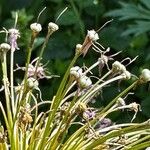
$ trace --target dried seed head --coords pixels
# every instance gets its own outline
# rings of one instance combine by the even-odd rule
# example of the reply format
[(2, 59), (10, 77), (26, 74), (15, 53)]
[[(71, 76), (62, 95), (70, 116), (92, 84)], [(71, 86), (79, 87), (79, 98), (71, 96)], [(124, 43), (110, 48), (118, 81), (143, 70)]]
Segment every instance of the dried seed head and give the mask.
[(117, 101), (118, 106), (125, 106), (126, 104), (123, 98), (119, 97)]
[(84, 112), (85, 111), (88, 109), (85, 103), (81, 102), (80, 102), (78, 106), (78, 109), (80, 113)]
[(112, 65), (112, 71), (115, 72), (125, 72), (126, 71), (126, 67), (118, 61), (115, 61)]
[(58, 30), (59, 29), (58, 25), (52, 22), (51, 21), (48, 25), (48, 29), (50, 33), (52, 33)]
[(90, 78), (86, 76), (81, 76), (79, 79), (79, 84), (81, 88), (87, 88), (92, 85), (92, 82)]
[(94, 30), (89, 30), (87, 34), (87, 36), (88, 36), (90, 40), (95, 41), (96, 41), (100, 38), (99, 37), (96, 31)]
[(31, 77), (29, 79), (28, 77), (27, 84), (28, 88), (31, 89), (36, 89), (37, 88), (39, 84), (37, 80), (35, 78)]
[(82, 68), (78, 67), (80, 66), (74, 66), (76, 67), (72, 67), (70, 70), (70, 75), (74, 76), (76, 79), (80, 78), (82, 75)]
[(123, 72), (124, 79), (129, 80), (131, 77), (131, 73), (130, 72), (126, 70), (126, 71)]
[(1, 45), (0, 43), (0, 52), (8, 52), (6, 51), (10, 50), (10, 45), (6, 43), (2, 43)]
[(89, 120), (94, 118), (96, 114), (95, 113), (94, 111), (87, 110), (83, 112), (83, 117), (85, 120)]
[(30, 26), (30, 28), (33, 32), (37, 34), (38, 33), (42, 30), (41, 24), (37, 23), (32, 23)]
[(29, 109), (30, 105), (27, 103), (25, 107), (21, 107), (20, 109), (19, 116), (19, 120), (18, 124), (20, 128), (24, 131), (25, 131), (28, 125), (32, 123), (33, 119), (31, 115), (30, 108)]
[(140, 77), (140, 81), (143, 83), (149, 82), (150, 80), (150, 70), (148, 69), (143, 69), (142, 73)]

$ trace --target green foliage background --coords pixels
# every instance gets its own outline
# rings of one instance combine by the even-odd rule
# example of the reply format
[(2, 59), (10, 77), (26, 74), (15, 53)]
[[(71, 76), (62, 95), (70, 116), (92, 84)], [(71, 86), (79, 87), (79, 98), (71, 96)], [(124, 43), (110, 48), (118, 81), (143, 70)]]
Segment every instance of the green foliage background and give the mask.
[[(50, 21), (54, 22), (62, 10), (66, 7), (68, 7), (68, 9), (60, 18), (56, 23), (60, 26), (60, 30), (51, 37), (43, 57), (43, 63), (50, 62), (47, 66), (48, 70), (53, 74), (63, 76), (67, 66), (74, 54), (75, 45), (78, 43), (82, 43), (88, 29), (99, 29), (105, 22), (113, 18), (114, 20), (112, 23), (99, 32), (100, 39), (99, 42), (106, 47), (111, 47), (112, 54), (122, 50), (123, 52), (119, 55), (118, 60), (121, 60), (126, 57), (134, 58), (135, 56), (139, 55), (138, 59), (134, 63), (129, 66), (129, 70), (134, 74), (139, 75), (141, 70), (144, 68), (150, 68), (150, 37), (149, 33), (150, 29), (150, 0), (118, 0), (120, 1), (112, 0), (35, 0), (37, 1), (31, 0), (0, 0), (0, 28), (4, 27), (8, 29), (14, 26), (15, 11), (19, 12), (18, 27), (21, 32), (21, 37), (19, 40), (19, 44), (20, 50), (15, 53), (15, 61), (20, 66), (24, 66), (26, 62), (24, 58), (30, 37), (30, 28), (29, 30), (30, 23), (35, 22), (39, 12), (46, 6), (47, 8), (41, 16), (39, 21), (43, 26), (43, 31), (37, 39), (32, 57), (34, 58), (38, 56), (41, 44), (43, 42), (45, 34), (47, 30), (47, 25)], [(150, 117), (150, 90), (148, 86), (143, 86), (138, 88), (134, 95), (129, 96), (127, 102), (135, 101), (141, 104), (142, 108), (142, 112), (138, 114), (137, 121), (142, 121)], [(61, 78), (55, 78), (51, 80), (40, 80), (43, 100), (51, 100), (52, 96), (56, 93), (56, 90), (60, 82)], [(117, 84), (103, 90), (103, 98), (99, 97), (97, 99), (98, 106), (107, 104), (118, 92), (116, 89)], [(96, 57), (98, 60), (99, 55), (93, 54), (91, 50), (86, 57), (78, 61), (78, 64), (82, 64), (85, 60), (86, 66), (90, 66)], [(116, 113), (112, 117), (116, 122), (124, 121), (131, 119), (130, 112)], [(16, 72), (15, 79), (17, 84), (23, 76), (23, 72)], [(4, 42), (5, 34), (0, 34), (0, 42)], [(123, 89), (128, 83), (122, 82), (120, 88)], [(125, 113), (127, 114), (125, 119), (124, 114)], [(41, 108), (42, 110), (46, 108)]]

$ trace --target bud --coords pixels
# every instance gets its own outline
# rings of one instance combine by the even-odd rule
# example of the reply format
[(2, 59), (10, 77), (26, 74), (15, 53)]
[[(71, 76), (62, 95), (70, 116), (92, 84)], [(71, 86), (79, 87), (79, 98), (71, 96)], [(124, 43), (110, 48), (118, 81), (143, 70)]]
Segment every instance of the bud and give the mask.
[(6, 43), (2, 43), (1, 45), (0, 43), (0, 52), (8, 52), (6, 51), (10, 50), (10, 45)]
[(74, 76), (76, 79), (77, 79), (82, 76), (82, 69), (78, 66), (74, 66), (76, 67), (72, 67), (70, 70), (70, 75)]
[(92, 82), (90, 78), (86, 76), (81, 76), (79, 79), (79, 83), (81, 88), (87, 88), (92, 85)]
[(30, 29), (36, 34), (39, 33), (42, 29), (41, 24), (37, 23), (33, 23), (30, 25)]
[(76, 47), (76, 51), (75, 49), (76, 53), (77, 54), (81, 54), (82, 52), (82, 45), (81, 44), (77, 44)]
[(51, 34), (59, 29), (58, 25), (52, 22), (51, 21), (48, 25), (48, 29)]
[(148, 69), (143, 69), (142, 73), (140, 77), (140, 81), (144, 83), (149, 82), (150, 80), (150, 70)]

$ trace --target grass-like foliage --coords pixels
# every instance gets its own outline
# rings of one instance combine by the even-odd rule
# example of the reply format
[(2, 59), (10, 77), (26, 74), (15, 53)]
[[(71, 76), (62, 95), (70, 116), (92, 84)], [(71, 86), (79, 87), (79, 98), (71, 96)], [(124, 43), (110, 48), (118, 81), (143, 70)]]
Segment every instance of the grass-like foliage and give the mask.
[[(3, 75), (2, 79), (3, 85), (1, 90), (4, 92), (5, 97), (1, 103), (0, 101), (0, 109), (4, 119), (4, 124), (1, 124), (0, 129), (0, 150), (72, 150), (88, 150), (113, 149), (111, 150), (129, 149), (136, 150), (148, 147), (150, 144), (150, 122), (146, 121), (141, 123), (132, 123), (140, 109), (140, 105), (135, 102), (127, 104), (125, 100), (132, 90), (136, 91), (139, 86), (150, 81), (150, 70), (144, 68), (139, 78), (128, 71), (126, 67), (136, 59), (125, 58), (124, 60), (120, 61), (115, 60), (114, 56), (118, 55), (120, 52), (111, 55), (107, 55), (110, 51), (110, 47), (106, 48), (97, 42), (99, 38), (97, 31), (93, 30), (88, 31), (83, 44), (78, 44), (76, 45), (74, 57), (69, 65), (57, 91), (51, 101), (42, 100), (42, 94), (39, 87), (39, 80), (46, 78), (47, 80), (53, 77), (48, 75), (47, 71), (41, 61), (46, 46), (51, 35), (56, 32), (59, 28), (57, 24), (50, 22), (48, 25), (48, 31), (43, 44), (38, 58), (31, 60), (32, 51), (38, 35), (42, 30), (37, 18), (37, 22), (30, 25), (31, 33), (31, 40), (28, 47), (27, 54), (27, 58), (25, 67), (14, 67), (14, 58), (15, 52), (18, 48), (17, 39), (22, 37), (16, 26), (11, 29), (4, 29), (0, 32), (6, 35), (5, 43), (0, 44), (0, 57)], [(128, 87), (122, 91), (104, 108), (96, 108), (91, 106), (91, 103), (94, 103), (93, 99), (97, 97), (105, 87), (110, 86), (115, 82), (130, 80), (134, 82)], [(109, 117), (110, 114), (117, 111), (122, 112), (126, 110), (133, 112), (133, 117), (130, 122), (117, 124), (113, 123)], [(96, 58), (95, 62), (90, 67), (80, 66), (76, 66), (76, 62), (82, 54), (85, 58), (91, 48), (96, 52), (100, 54), (100, 58)], [(24, 70), (25, 74), (23, 80), (19, 83), (14, 85), (14, 71)], [(41, 105), (49, 105), (48, 111), (44, 112), (39, 112), (38, 110)], [(98, 69), (100, 75), (95, 75), (92, 71)], [(73, 129), (71, 133), (67, 133), (69, 129)], [(10, 60), (10, 65), (7, 65), (8, 60)], [(38, 97), (35, 91), (39, 92)], [(118, 87), (116, 84), (116, 91)]]

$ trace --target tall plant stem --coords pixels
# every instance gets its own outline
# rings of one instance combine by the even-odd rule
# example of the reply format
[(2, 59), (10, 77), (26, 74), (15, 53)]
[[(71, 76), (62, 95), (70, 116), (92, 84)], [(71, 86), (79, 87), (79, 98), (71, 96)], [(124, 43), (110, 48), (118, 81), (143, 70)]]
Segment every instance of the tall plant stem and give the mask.
[(10, 104), (10, 100), (9, 93), (10, 95), (9, 87), (9, 83), (7, 75), (7, 61), (6, 57), (7, 53), (5, 52), (3, 52), (2, 65), (3, 77), (3, 81), (5, 93), (6, 103), (6, 108), (7, 110), (8, 122), (11, 130), (13, 122), (12, 121), (12, 114)]
[(15, 112), (16, 112), (15, 108), (15, 104), (13, 103), (15, 103), (14, 92), (14, 77), (13, 73), (14, 61), (14, 53), (15, 49), (12, 47), (11, 46), (11, 51), (10, 64), (10, 86), (11, 100), (11, 104), (12, 106), (11, 105), (12, 109), (13, 118), (15, 116)]
[(52, 113), (49, 114), (46, 126), (44, 132), (42, 136), (42, 138), (38, 147), (41, 150), (45, 149), (44, 148), (44, 144), (43, 143), (47, 142), (45, 141), (45, 137), (49, 137), (47, 136), (51, 133), (52, 129), (51, 124), (54, 119), (56, 113), (60, 103), (62, 99), (62, 94), (66, 84), (69, 74), (70, 69), (74, 64), (79, 56), (80, 55), (76, 54), (73, 59), (68, 68), (64, 76), (62, 81), (56, 94), (56, 96), (54, 100), (52, 102), (50, 110), (52, 110)]

